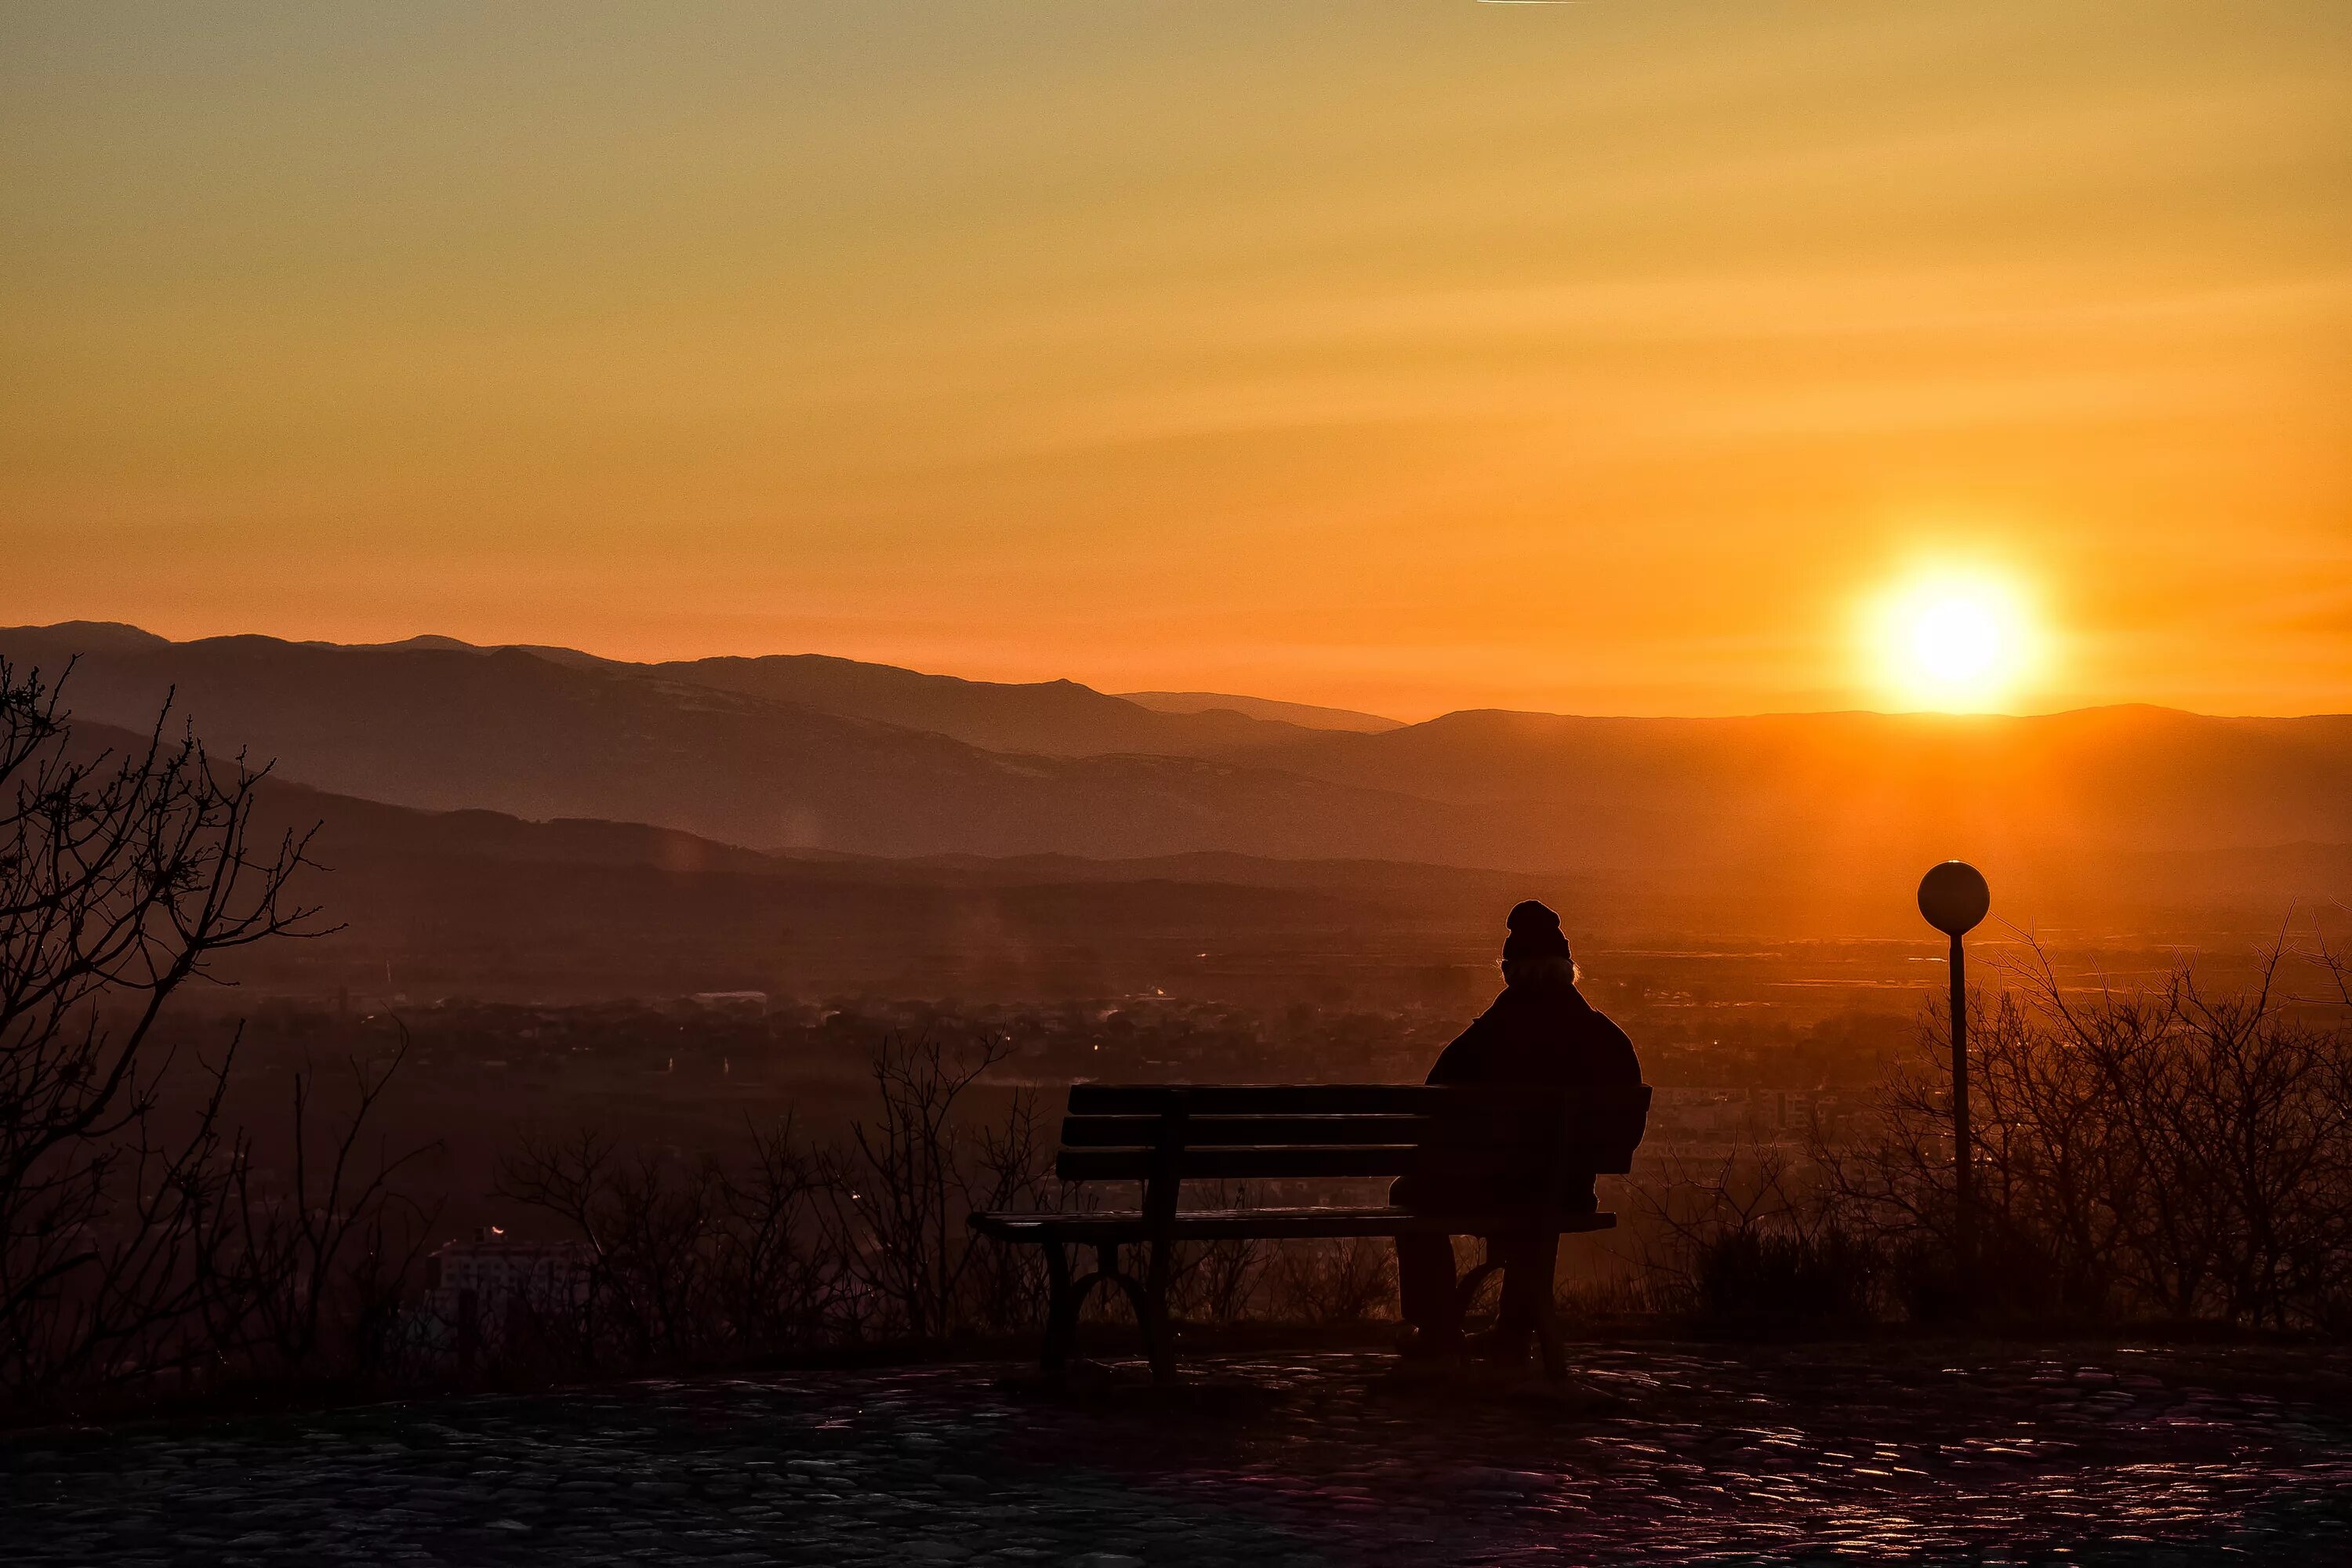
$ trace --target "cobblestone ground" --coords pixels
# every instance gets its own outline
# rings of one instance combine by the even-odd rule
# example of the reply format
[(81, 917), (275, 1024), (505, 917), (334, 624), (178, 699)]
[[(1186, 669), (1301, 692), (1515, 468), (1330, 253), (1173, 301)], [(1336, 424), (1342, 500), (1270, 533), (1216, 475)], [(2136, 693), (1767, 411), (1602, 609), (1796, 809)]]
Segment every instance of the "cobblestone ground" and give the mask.
[(1187, 1386), (1160, 1394), (1114, 1376), (1077, 1394), (1053, 1394), (1011, 1366), (644, 1383), (562, 1394), (454, 1398), (313, 1415), (0, 1438), (0, 1559), (11, 1563), (417, 1562), (1081, 1564), (1257, 1563), (1932, 1562), (2352, 1563), (2352, 1358), (2329, 1352), (2245, 1349), (2047, 1352), (1899, 1345), (1736, 1348), (1631, 1344), (1579, 1348), (1581, 1380), (1569, 1390), (1457, 1373), (1405, 1378), (1378, 1356), (1339, 1352), (1206, 1359)]

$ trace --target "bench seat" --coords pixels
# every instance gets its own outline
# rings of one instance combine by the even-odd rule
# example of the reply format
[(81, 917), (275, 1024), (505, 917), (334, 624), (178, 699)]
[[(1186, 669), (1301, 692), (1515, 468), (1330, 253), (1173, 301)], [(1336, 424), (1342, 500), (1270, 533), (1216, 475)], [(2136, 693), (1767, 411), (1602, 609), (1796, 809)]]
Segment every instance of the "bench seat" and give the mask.
[[(1041, 1360), (1049, 1372), (1064, 1366), (1074, 1341), (1081, 1302), (1098, 1287), (1124, 1292), (1146, 1334), (1155, 1379), (1171, 1375), (1173, 1327), (1167, 1306), (1173, 1246), (1189, 1241), (1565, 1234), (1612, 1229), (1616, 1216), (1587, 1209), (1592, 1176), (1626, 1171), (1645, 1123), (1651, 1091), (1644, 1086), (1331, 1084), (1254, 1085), (1077, 1083), (1071, 1086), (1055, 1172), (1066, 1184), (1131, 1183), (1141, 1192), (1140, 1208), (1052, 1213), (973, 1212), (967, 1218), (974, 1231), (1004, 1243), (1038, 1246), (1045, 1261), (1051, 1307)], [(1185, 1181), (1352, 1181), (1402, 1176), (1431, 1184), (1423, 1190), (1551, 1195), (1514, 1206), (1357, 1205), (1183, 1208), (1180, 1194)], [(1564, 1375), (1548, 1289), (1536, 1323), (1549, 1375)], [(1136, 1243), (1148, 1262), (1140, 1276), (1121, 1265), (1121, 1252)], [(1465, 1300), (1495, 1266), (1491, 1261), (1457, 1284)], [(1078, 1247), (1095, 1251), (1096, 1268), (1081, 1275), (1070, 1256)]]

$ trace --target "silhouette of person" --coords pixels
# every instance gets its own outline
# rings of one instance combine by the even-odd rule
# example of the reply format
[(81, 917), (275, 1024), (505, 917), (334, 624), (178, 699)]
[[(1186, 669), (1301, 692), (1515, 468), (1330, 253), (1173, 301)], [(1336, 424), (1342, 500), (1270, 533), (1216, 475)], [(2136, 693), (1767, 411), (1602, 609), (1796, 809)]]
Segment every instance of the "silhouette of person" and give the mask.
[[(1577, 987), (1577, 973), (1556, 912), (1538, 901), (1528, 900), (1510, 910), (1501, 964), (1507, 989), (1442, 1053), (1428, 1076), (1429, 1084), (1521, 1084), (1553, 1087), (1637, 1085), (1641, 1080), (1639, 1060), (1623, 1031), (1587, 1002)], [(1402, 1314), (1414, 1331), (1402, 1349), (1408, 1356), (1440, 1356), (1459, 1348), (1461, 1318), (1451, 1240), (1444, 1236), (1416, 1235), (1396, 1237)], [(1556, 1233), (1488, 1237), (1489, 1256), (1503, 1262), (1504, 1287), (1492, 1352), (1506, 1359), (1524, 1357), (1543, 1294), (1551, 1289), (1559, 1237)], [(1404, 1207), (1509, 1207), (1528, 1201), (1524, 1177), (1454, 1178), (1408, 1174), (1391, 1188), (1391, 1202)], [(1565, 1213), (1591, 1212), (1596, 1203), (1588, 1175), (1557, 1196)]]

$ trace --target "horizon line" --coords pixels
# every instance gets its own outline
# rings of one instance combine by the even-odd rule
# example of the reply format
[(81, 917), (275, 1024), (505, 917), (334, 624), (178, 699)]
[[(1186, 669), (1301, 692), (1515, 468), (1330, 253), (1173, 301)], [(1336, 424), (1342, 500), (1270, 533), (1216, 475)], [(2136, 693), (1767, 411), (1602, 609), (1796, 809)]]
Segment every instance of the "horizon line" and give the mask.
[[(1633, 712), (1577, 712), (1470, 702), (1412, 721), (1343, 704), (1194, 686), (1153, 689), (1189, 695), (1218, 696), (1380, 719), (1400, 729), (1416, 729), (1451, 718), (1487, 714), (1539, 719), (1641, 722), (1727, 722), (1774, 719), (1856, 717), (1961, 720), (2061, 718), (2072, 715), (2132, 710), (2216, 720), (2300, 720), (2352, 718), (2352, 707), (2293, 712), (2213, 712), (2137, 698), (2021, 710), (1843, 707), (1768, 709), (1714, 713)], [(354, 643), (251, 630), (175, 638), (128, 621), (71, 616), (61, 621), (0, 626), (0, 632), (62, 633), (79, 626), (125, 633), (175, 647), (241, 639), (348, 651), (434, 650), (568, 654), (603, 663), (645, 668), (715, 659), (818, 658), (985, 687), (1020, 688), (1066, 685), (1118, 701), (1133, 701), (1132, 696), (1068, 676), (1032, 680), (1004, 680), (807, 649), (758, 653), (716, 652), (656, 659), (630, 658), (563, 644), (523, 641), (478, 642), (439, 632), (421, 632), (401, 638)]]

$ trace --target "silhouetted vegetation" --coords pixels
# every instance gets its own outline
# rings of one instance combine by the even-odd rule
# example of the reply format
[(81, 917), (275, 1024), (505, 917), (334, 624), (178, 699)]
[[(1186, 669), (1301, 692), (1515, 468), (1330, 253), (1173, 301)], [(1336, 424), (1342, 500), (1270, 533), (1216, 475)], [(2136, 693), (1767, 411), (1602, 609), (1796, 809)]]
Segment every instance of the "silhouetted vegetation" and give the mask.
[(455, 1346), (469, 1363), (477, 1353), (542, 1360), (556, 1369), (634, 1366), (751, 1354), (821, 1341), (849, 1310), (837, 1254), (824, 1247), (817, 1225), (822, 1174), (789, 1124), (749, 1133), (750, 1162), (732, 1171), (712, 1156), (682, 1157), (656, 1150), (626, 1151), (592, 1131), (561, 1143), (527, 1140), (507, 1164), (499, 1190), (517, 1203), (547, 1215), (581, 1243), (577, 1272), (514, 1292), (506, 1319), (489, 1325), (483, 1343)]
[[(2252, 988), (2213, 995), (2185, 967), (2147, 993), (2071, 995), (2044, 963), (2014, 989), (1975, 1000), (1970, 1027), (1984, 1228), (1982, 1254), (1958, 1286), (1970, 1305), (1998, 1314), (2095, 1323), (2155, 1321), (2283, 1331), (2342, 1328), (2352, 1314), (2352, 1030), (2288, 1004), (2278, 993), (2276, 954)], [(1920, 1065), (1893, 1081), (1875, 1135), (1826, 1159), (1835, 1196), (1897, 1256), (1949, 1256), (1952, 1215), (1948, 1069), (1939, 1019)]]
[[(316, 928), (313, 911), (285, 897), (308, 842), (298, 835), (260, 846), (249, 839), (258, 775), (239, 760), (220, 764), (191, 733), (170, 736), (167, 710), (134, 751), (78, 749), (56, 689), (0, 662), (0, 1390), (23, 1402), (94, 1388), (153, 1389), (165, 1380), (307, 1378), (373, 1364), (397, 1316), (401, 1285), (424, 1239), (424, 1217), (390, 1191), (391, 1163), (363, 1158), (362, 1127), (396, 1058), (374, 1068), (355, 1066), (355, 1100), (339, 1127), (319, 1128), (316, 1075), (294, 1076), (289, 1139), (268, 1152), (224, 1115), (236, 1038), (207, 1062), (156, 1045), (156, 1026), (173, 995), (235, 949)], [(174, 1074), (198, 1081), (192, 1105), (167, 1110), (163, 1089)]]
[(2251, 986), (2213, 993), (2186, 966), (2145, 992), (2082, 994), (2064, 985), (2037, 948), (2011, 987), (1972, 997), (1969, 1027), (1979, 1220), (1973, 1258), (1957, 1256), (1948, 1017), (1931, 1012), (1914, 1058), (1890, 1074), (1873, 1113), (1845, 1140), (1814, 1134), (1801, 1158), (1784, 1147), (1755, 1149), (1702, 1171), (1655, 1165), (1634, 1194), (1662, 1241), (1640, 1260), (1647, 1299), (1721, 1321), (1834, 1322), (1882, 1319), (2095, 1328), (2210, 1325), (2247, 1331), (2340, 1333), (2352, 1327), (2352, 1034), (2340, 1009), (2352, 1006), (2342, 962), (2323, 950), (2304, 970), (2329, 976), (2335, 996), (2290, 1000), (2280, 990), (2284, 952), (2273, 952)]

